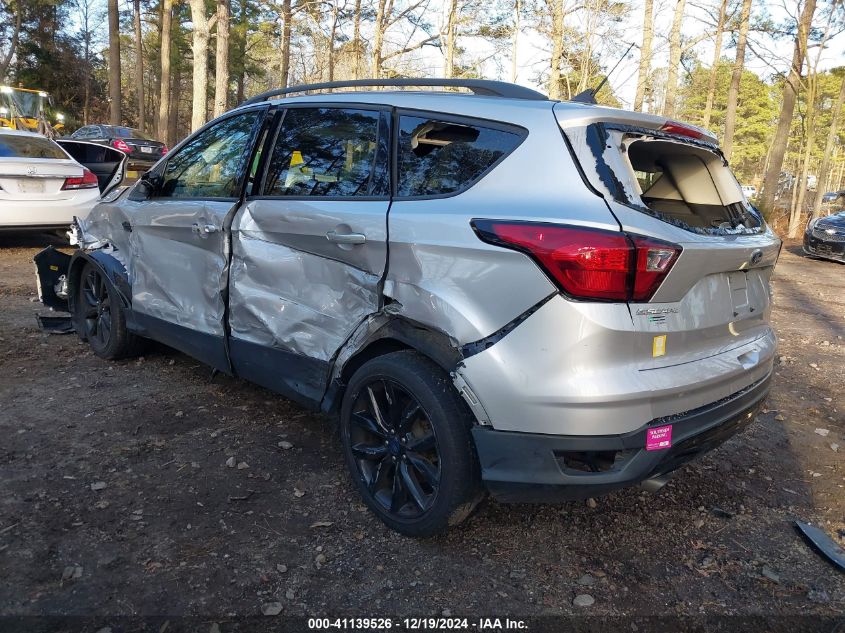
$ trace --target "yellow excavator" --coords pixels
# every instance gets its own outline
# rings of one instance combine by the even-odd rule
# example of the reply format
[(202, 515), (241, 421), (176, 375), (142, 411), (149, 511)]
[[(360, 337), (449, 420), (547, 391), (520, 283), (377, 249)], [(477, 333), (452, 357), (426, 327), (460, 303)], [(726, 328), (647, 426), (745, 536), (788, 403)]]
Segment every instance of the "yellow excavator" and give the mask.
[(51, 103), (49, 94), (41, 90), (0, 85), (0, 127), (36, 132), (52, 137), (64, 126), (64, 115), (56, 112), (52, 116), (48, 115)]

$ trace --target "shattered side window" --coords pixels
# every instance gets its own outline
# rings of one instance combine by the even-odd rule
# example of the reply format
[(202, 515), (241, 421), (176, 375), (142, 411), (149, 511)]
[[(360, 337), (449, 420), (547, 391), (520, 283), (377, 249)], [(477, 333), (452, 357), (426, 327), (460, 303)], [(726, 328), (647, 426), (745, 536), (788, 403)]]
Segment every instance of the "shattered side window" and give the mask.
[(485, 172), (519, 145), (525, 135), (498, 129), (433, 120), (418, 117), (402, 116), (399, 124), (398, 179), (397, 195), (410, 197), (444, 195), (467, 189), (479, 179)]
[(381, 176), (387, 169), (386, 153), (378, 151), (380, 135), (379, 127), (381, 118), (379, 111), (335, 108), (291, 108), (285, 114), (270, 158), (263, 194), (269, 196), (310, 196), (343, 197), (382, 195)]
[(238, 198), (240, 179), (251, 146), (250, 142), (255, 127), (262, 115), (261, 111), (251, 111), (228, 118), (207, 129), (193, 138), (168, 160), (163, 173), (163, 183), (158, 197), (183, 198)]

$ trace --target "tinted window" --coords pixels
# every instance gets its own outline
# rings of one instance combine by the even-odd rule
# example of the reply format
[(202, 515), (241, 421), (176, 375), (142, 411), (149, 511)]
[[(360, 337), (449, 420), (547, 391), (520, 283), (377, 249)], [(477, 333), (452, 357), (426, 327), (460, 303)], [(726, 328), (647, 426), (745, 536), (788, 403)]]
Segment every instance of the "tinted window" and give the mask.
[(57, 145), (52, 141), (44, 137), (20, 135), (0, 134), (0, 158), (32, 158), (55, 159), (69, 159), (68, 155)]
[(387, 191), (387, 148), (380, 140), (380, 115), (378, 111), (326, 108), (296, 108), (287, 111), (282, 122), (268, 167), (264, 190), (264, 195), (285, 196), (354, 196), (385, 195)]
[(227, 118), (194, 137), (167, 161), (163, 174), (163, 184), (159, 195), (163, 197), (187, 198), (192, 197), (215, 198), (238, 198), (240, 177), (249, 152), (252, 133), (262, 113), (253, 111), (244, 114)]
[(400, 121), (398, 159), (398, 196), (426, 196), (447, 194), (468, 188), (491, 166), (514, 149), (523, 138), (522, 134), (479, 126), (453, 123), (417, 117), (401, 116)]
[(153, 140), (150, 136), (139, 130), (126, 127), (112, 127), (110, 130), (113, 136), (120, 138), (131, 138)]

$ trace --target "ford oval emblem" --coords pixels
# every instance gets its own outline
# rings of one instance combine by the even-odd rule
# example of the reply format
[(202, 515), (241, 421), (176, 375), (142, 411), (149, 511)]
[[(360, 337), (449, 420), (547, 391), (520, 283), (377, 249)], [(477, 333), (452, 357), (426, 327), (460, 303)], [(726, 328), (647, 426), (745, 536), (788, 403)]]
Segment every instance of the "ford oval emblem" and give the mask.
[(750, 263), (754, 265), (758, 264), (763, 258), (763, 251), (758, 249), (753, 252), (751, 256)]

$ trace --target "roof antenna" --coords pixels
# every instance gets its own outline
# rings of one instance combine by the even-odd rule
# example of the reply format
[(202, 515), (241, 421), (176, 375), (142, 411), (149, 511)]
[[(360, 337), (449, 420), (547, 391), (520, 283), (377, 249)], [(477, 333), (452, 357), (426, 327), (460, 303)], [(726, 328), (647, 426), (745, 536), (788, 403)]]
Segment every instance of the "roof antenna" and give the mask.
[(596, 88), (589, 88), (579, 93), (570, 99), (570, 101), (588, 104), (597, 104), (596, 96), (608, 81), (610, 75), (614, 72), (621, 62), (621, 61), (625, 59), (630, 51), (635, 45), (635, 43), (631, 43), (629, 47), (612, 68), (605, 76)]

